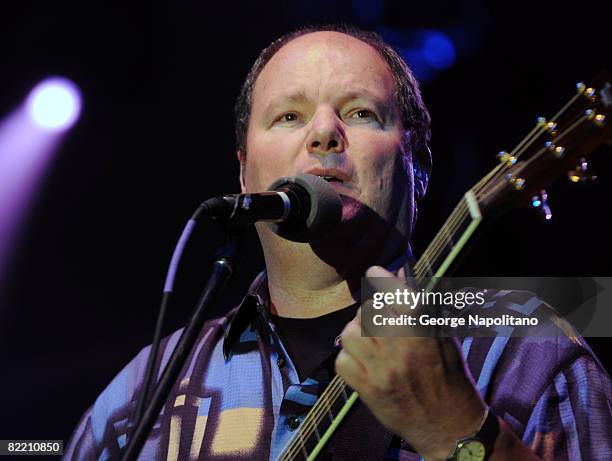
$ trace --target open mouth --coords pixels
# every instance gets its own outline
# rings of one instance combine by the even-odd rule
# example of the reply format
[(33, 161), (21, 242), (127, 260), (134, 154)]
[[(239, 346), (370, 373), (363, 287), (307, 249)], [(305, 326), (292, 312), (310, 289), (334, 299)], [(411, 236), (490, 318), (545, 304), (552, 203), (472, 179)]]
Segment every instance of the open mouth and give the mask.
[(329, 182), (337, 182), (342, 183), (343, 181), (335, 176), (327, 175), (321, 176), (323, 175), (317, 175), (321, 178)]
[(304, 172), (310, 174), (317, 176), (330, 183), (336, 183), (340, 185), (347, 185), (351, 183), (351, 176), (346, 172), (338, 168), (330, 168), (313, 167), (313, 168), (308, 169)]

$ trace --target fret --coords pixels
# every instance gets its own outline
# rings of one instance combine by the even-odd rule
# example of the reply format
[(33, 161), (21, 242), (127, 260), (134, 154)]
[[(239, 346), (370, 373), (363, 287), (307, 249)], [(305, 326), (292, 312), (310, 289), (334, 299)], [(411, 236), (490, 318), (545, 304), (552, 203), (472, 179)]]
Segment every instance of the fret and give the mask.
[(426, 276), (432, 276), (434, 275), (434, 271), (431, 263), (429, 259), (425, 256), (424, 256), (418, 261), (424, 260), (425, 263), (427, 267), (427, 271), (425, 273)]
[(450, 247), (451, 251), (454, 247), (454, 242), (451, 236), (451, 234), (448, 228), (444, 227), (443, 227), (441, 231), (443, 231), (444, 234), (449, 247)]
[(314, 426), (314, 433), (318, 442), (321, 438), (318, 426), (320, 425), (316, 424)]
[(346, 402), (349, 400), (349, 397), (346, 392), (346, 386), (343, 386), (342, 389), (342, 393), (341, 393), (345, 403)]
[(326, 409), (324, 410), (326, 414), (328, 417), (330, 423), (333, 422), (334, 416), (333, 412), (332, 411), (332, 405), (333, 404), (329, 403), (328, 399), (323, 399), (323, 404), (325, 405)]
[[(461, 240), (465, 233), (466, 225), (469, 229), (470, 222), (479, 221), (478, 217), (474, 216), (470, 207), (470, 203), (466, 201), (466, 197), (470, 193), (471, 200), (477, 204), (476, 196), (471, 190), (460, 201), (436, 235), (414, 267), (417, 279), (425, 277), (437, 277), (442, 276), (456, 255), (460, 250), (457, 245), (462, 246), (466, 242)], [(448, 255), (452, 255), (451, 259)]]
[(309, 455), (307, 449), (306, 451), (306, 446), (303, 438), (300, 432), (297, 436), (298, 437), (300, 444), (301, 452), (304, 457), (305, 460), (307, 460)]

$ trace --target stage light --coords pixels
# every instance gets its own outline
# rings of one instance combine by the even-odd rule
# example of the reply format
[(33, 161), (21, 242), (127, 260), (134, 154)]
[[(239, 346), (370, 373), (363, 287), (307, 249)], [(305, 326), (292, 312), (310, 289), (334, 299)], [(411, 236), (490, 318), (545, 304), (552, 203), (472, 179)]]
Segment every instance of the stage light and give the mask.
[(447, 35), (439, 31), (431, 31), (426, 36), (423, 45), (423, 54), (428, 64), (435, 69), (448, 69), (455, 61), (456, 56), (454, 44)]
[(62, 77), (54, 77), (45, 80), (37, 85), (31, 92), (28, 98), (27, 105), (29, 116), (36, 126), (47, 130), (58, 131), (62, 131), (68, 129), (75, 123), (79, 116), (81, 108), (81, 96), (78, 87), (71, 81)]
[(34, 87), (19, 106), (0, 120), (0, 291), (7, 279), (9, 263), (20, 236), (20, 231), (40, 184), (51, 165), (53, 158), (70, 127), (74, 125), (79, 116), (81, 108), (81, 98), (80, 91), (74, 83), (64, 78), (54, 77), (43, 81)]

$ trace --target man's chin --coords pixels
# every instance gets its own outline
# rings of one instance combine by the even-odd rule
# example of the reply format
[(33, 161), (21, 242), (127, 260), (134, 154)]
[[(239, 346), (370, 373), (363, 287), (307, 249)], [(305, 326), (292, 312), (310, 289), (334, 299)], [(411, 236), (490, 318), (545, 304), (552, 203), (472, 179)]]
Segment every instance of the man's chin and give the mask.
[(362, 219), (375, 212), (367, 205), (351, 194), (340, 193), (339, 195), (342, 203), (342, 214), (341, 223), (348, 223)]
[(338, 225), (319, 240), (313, 243), (313, 248), (326, 249), (326, 252), (337, 252), (342, 253), (345, 258), (347, 256), (346, 252), (352, 249), (358, 250), (362, 247), (366, 240), (376, 239), (380, 236), (386, 233), (388, 225), (380, 216), (366, 205), (352, 198), (343, 195), (341, 196), (343, 205), (341, 221)]

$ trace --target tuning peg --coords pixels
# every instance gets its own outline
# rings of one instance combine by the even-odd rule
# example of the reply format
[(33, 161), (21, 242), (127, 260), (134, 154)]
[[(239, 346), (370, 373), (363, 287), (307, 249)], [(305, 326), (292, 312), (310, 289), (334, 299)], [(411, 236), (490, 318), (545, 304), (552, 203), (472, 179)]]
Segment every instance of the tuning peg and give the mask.
[(510, 173), (509, 173), (505, 175), (505, 179), (513, 186), (515, 190), (520, 191), (524, 190), (525, 184), (525, 179), (516, 176)]
[(583, 82), (579, 82), (576, 86), (577, 92), (582, 95), (583, 95), (591, 101), (595, 101), (596, 96), (596, 92), (595, 89), (591, 87), (587, 87)]
[(557, 158), (561, 158), (563, 157), (565, 153), (565, 149), (563, 146), (559, 146), (549, 141), (545, 143), (545, 145), (546, 149), (550, 152), (554, 154)]
[(503, 164), (504, 164), (509, 167), (515, 164), (517, 160), (515, 156), (513, 156), (507, 152), (502, 150), (497, 155), (498, 160)]
[(583, 184), (590, 184), (594, 183), (597, 179), (597, 175), (589, 168), (587, 160), (583, 156), (580, 160), (576, 167), (568, 172), (568, 177), (571, 182)]
[(547, 200), (547, 193), (545, 190), (541, 190), (540, 193), (532, 197), (531, 202), (531, 206), (539, 211), (541, 215), (544, 219), (548, 221), (552, 218), (552, 214), (549, 206)]
[(595, 126), (600, 127), (604, 125), (606, 117), (602, 114), (598, 114), (592, 109), (587, 109), (584, 114), (587, 119), (593, 122)]

